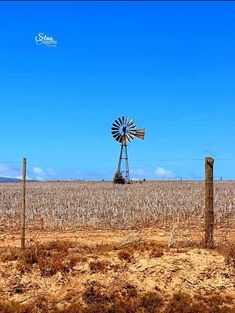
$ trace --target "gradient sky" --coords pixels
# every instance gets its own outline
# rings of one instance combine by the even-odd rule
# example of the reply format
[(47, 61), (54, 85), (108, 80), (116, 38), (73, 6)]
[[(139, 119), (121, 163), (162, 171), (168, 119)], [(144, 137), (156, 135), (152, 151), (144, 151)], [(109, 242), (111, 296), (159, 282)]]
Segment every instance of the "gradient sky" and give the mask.
[[(134, 119), (138, 127), (147, 129), (145, 141), (134, 139), (128, 148), (132, 178), (160, 179), (165, 178), (204, 178), (204, 156), (215, 156), (215, 176), (227, 179), (235, 179), (235, 2), (70, 2), (0, 2), (0, 9), (0, 176), (20, 176), (21, 158), (27, 156), (29, 178), (48, 179), (66, 178), (71, 179), (111, 179), (116, 169), (120, 146), (112, 137), (110, 131), (112, 122), (118, 117), (124, 115)], [(35, 38), (40, 32), (57, 40), (57, 46), (36, 45)]]

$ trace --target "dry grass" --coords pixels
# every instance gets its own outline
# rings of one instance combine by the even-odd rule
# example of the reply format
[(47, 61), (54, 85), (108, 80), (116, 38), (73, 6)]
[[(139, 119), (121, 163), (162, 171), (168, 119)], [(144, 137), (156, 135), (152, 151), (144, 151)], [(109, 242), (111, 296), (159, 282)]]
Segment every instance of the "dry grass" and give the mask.
[[(27, 302), (21, 304), (15, 301), (10, 301), (5, 298), (0, 300), (0, 312), (3, 313), (77, 313), (114, 313), (231, 313), (235, 312), (235, 306), (234, 297), (214, 295), (208, 293), (203, 295), (197, 294), (193, 296), (181, 291), (175, 293), (170, 297), (165, 297), (161, 290), (157, 287), (151, 291), (144, 291), (144, 286), (122, 281), (121, 283), (107, 287), (107, 285), (103, 285), (96, 280), (90, 281), (90, 277), (98, 278), (100, 274), (108, 275), (108, 271), (114, 271), (113, 274), (118, 272), (114, 267), (114, 259), (120, 264), (124, 263), (126, 267), (119, 267), (121, 277), (126, 272), (127, 267), (131, 267), (131, 272), (138, 261), (138, 257), (149, 261), (151, 265), (145, 269), (153, 269), (152, 264), (160, 264), (160, 258), (172, 252), (167, 247), (150, 241), (135, 243), (127, 247), (120, 249), (110, 245), (95, 245), (91, 246), (81, 245), (76, 245), (72, 242), (64, 241), (54, 241), (41, 244), (35, 243), (29, 248), (22, 252), (20, 249), (10, 248), (6, 248), (7, 255), (2, 254), (2, 262), (9, 264), (14, 263), (18, 269), (20, 277), (30, 275), (38, 269), (42, 279), (54, 279), (50, 277), (59, 272), (64, 276), (68, 277), (67, 281), (77, 272), (72, 268), (84, 261), (88, 266), (89, 281), (84, 282), (84, 289), (77, 291), (73, 290), (65, 296), (62, 306), (52, 294), (47, 293), (47, 297), (38, 295)], [(12, 289), (15, 295), (26, 295), (27, 284), (22, 284), (19, 279)], [(227, 254), (229, 261), (233, 256), (233, 248)], [(180, 257), (175, 265), (176, 270), (178, 268)], [(171, 266), (171, 272), (174, 276), (174, 268)], [(97, 257), (95, 261), (89, 260), (95, 256)], [(182, 261), (187, 267), (187, 263), (184, 258)], [(163, 266), (167, 266), (166, 259)], [(147, 271), (145, 275), (149, 275)], [(110, 256), (113, 261), (110, 261)], [(172, 250), (174, 254), (175, 249)], [(174, 260), (172, 264), (174, 267)]]
[(159, 312), (164, 303), (162, 297), (154, 292), (148, 292), (141, 297), (140, 302), (140, 307), (141, 307), (147, 312), (151, 313), (155, 313)]
[(102, 272), (103, 273), (107, 272), (110, 265), (110, 263), (106, 261), (94, 261), (89, 263), (89, 267), (92, 273)]
[(216, 295), (204, 297), (198, 297), (194, 299), (187, 294), (182, 292), (177, 292), (173, 297), (168, 304), (164, 312), (165, 313), (180, 313), (178, 312), (185, 313), (233, 313), (235, 310), (235, 306), (231, 304), (231, 299), (229, 299)]
[(18, 260), (17, 267), (20, 273), (24, 273), (31, 272), (36, 264), (39, 269), (42, 276), (52, 276), (58, 272), (65, 274), (69, 272), (81, 259), (77, 256), (72, 255), (74, 254), (69, 255), (69, 249), (73, 249), (74, 244), (68, 241), (52, 241), (44, 244), (35, 243), (28, 247), (24, 250), (17, 248), (7, 248), (4, 254), (2, 250), (1, 258), (1, 262), (14, 261)]
[(84, 291), (83, 295), (84, 303), (75, 300), (70, 304), (64, 307), (59, 307), (55, 302), (43, 297), (41, 297), (27, 304), (20, 304), (14, 301), (0, 300), (0, 313), (47, 313), (51, 312), (56, 313), (234, 313), (235, 307), (228, 299), (217, 295), (216, 296), (198, 297), (193, 298), (187, 294), (181, 292), (175, 293), (169, 301), (164, 300), (160, 295), (155, 292), (149, 292), (141, 294), (121, 295), (122, 294), (109, 295), (102, 293), (99, 289), (99, 285), (93, 282), (93, 286), (91, 285)]
[[(27, 188), (27, 219), (29, 228), (38, 229), (64, 230), (75, 229), (88, 226), (95, 226), (101, 228), (127, 228), (139, 226), (143, 226), (156, 225), (168, 227), (176, 223), (181, 226), (198, 226), (203, 225), (204, 195), (204, 182), (166, 182), (145, 182), (141, 184), (135, 183), (123, 186), (107, 182), (94, 183), (86, 182), (28, 183)], [(234, 227), (235, 215), (235, 206), (234, 202), (235, 194), (235, 182), (215, 182), (215, 199), (216, 225), (227, 229)], [(20, 184), (0, 184), (0, 205), (1, 223), (5, 228), (10, 227), (18, 228), (20, 220), (21, 192), (21, 188)]]
[(128, 262), (128, 263), (136, 261), (135, 260), (135, 259), (133, 255), (127, 250), (122, 250), (118, 252), (118, 257), (120, 260)]

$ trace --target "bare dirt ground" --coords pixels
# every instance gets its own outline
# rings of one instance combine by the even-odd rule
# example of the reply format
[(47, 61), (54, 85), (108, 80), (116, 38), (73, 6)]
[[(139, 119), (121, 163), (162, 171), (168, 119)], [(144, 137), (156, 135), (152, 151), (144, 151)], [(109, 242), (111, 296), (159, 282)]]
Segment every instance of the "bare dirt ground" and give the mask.
[[(20, 247), (20, 234), (7, 232), (1, 235), (0, 249), (2, 258), (0, 264), (0, 299), (13, 300), (22, 303), (27, 303), (40, 296), (49, 296), (60, 307), (66, 306), (75, 298), (84, 301), (84, 293), (89, 286), (97, 285), (102, 292), (114, 293), (128, 285), (133, 286), (139, 293), (150, 292), (156, 292), (165, 299), (170, 299), (175, 292), (185, 292), (191, 296), (200, 295), (219, 295), (228, 296), (232, 298), (230, 305), (235, 305), (235, 274), (234, 267), (227, 262), (226, 256), (222, 251), (225, 246), (229, 247), (235, 239), (235, 231), (226, 232), (222, 229), (216, 230), (216, 238), (220, 248), (212, 250), (203, 249), (200, 245), (203, 235), (198, 229), (183, 229), (177, 230), (170, 236), (171, 231), (169, 229), (149, 227), (138, 230), (120, 230), (116, 231), (93, 229), (69, 232), (27, 232), (27, 245), (34, 248), (39, 245), (46, 245), (52, 242), (62, 242), (69, 249), (64, 253), (64, 248), (56, 251), (56, 257), (61, 263), (55, 272), (48, 271), (48, 264), (40, 264), (40, 260), (30, 263), (28, 268), (23, 263), (19, 256), (19, 251), (14, 252), (15, 247)], [(54, 266), (50, 263), (49, 270)]]

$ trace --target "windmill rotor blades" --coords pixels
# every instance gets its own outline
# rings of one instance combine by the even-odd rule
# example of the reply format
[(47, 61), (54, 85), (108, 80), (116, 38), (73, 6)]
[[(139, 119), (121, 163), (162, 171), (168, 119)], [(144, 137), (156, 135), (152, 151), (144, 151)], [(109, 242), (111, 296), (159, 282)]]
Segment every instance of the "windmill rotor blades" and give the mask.
[(129, 122), (128, 125), (129, 128), (135, 128), (136, 126), (135, 127), (135, 122), (133, 120)]
[(113, 132), (113, 134), (112, 132), (113, 136), (116, 136), (121, 134), (118, 132)]
[(117, 139), (120, 134), (119, 133), (115, 133), (114, 135), (113, 133), (113, 137), (117, 140)]
[(135, 136), (136, 132), (136, 130), (134, 128), (133, 130), (129, 130), (128, 133), (129, 134), (133, 136)]
[(114, 121), (113, 125), (116, 124), (119, 126), (122, 124), (117, 120), (115, 120), (115, 123)]
[(112, 133), (115, 132), (119, 132), (119, 128), (113, 128), (111, 129)]
[(129, 142), (133, 139), (134, 139), (134, 135), (133, 137), (129, 132), (127, 135), (127, 138)]
[(134, 121), (131, 119), (130, 118), (127, 124), (127, 126), (130, 126), (130, 123)]
[(112, 131), (113, 136), (114, 135), (119, 134), (119, 132), (117, 131)]
[(119, 134), (120, 135), (119, 131), (112, 131), (112, 135), (116, 138)]
[(122, 135), (118, 134), (116, 138), (117, 141), (120, 142), (121, 142)]
[(128, 130), (130, 131), (134, 131), (132, 132), (136, 131), (136, 128), (134, 127), (130, 128), (130, 126)]
[(114, 128), (115, 128), (119, 129), (120, 127), (121, 126), (115, 124), (115, 123), (111, 126)]
[(131, 119), (130, 118), (127, 125), (130, 126), (135, 122)]
[(130, 139), (129, 134), (125, 134), (125, 140), (129, 142), (130, 142)]
[(117, 133), (113, 134), (113, 136), (115, 139), (116, 140), (119, 142), (121, 142), (122, 138), (121, 140), (122, 136), (118, 131)]
[(122, 116), (118, 118), (117, 118), (112, 125), (111, 130), (113, 136), (115, 140), (123, 144), (132, 140), (136, 137), (143, 140), (145, 136), (145, 129), (136, 129), (136, 125), (133, 119), (126, 117)]
[(137, 138), (144, 140), (145, 133), (145, 129), (137, 129), (135, 135)]
[(117, 135), (121, 135), (118, 133), (113, 133), (113, 136), (115, 139), (119, 136)]
[(118, 119), (121, 127), (122, 124), (122, 121), (120, 117)]
[(130, 142), (130, 140), (127, 133), (126, 135), (125, 133), (125, 143), (128, 142)]
[(129, 132), (127, 135), (132, 139), (130, 140), (134, 139), (134, 135), (133, 134)]
[(129, 119), (127, 116), (125, 119), (125, 125), (127, 125), (128, 127)]
[(114, 123), (113, 123), (112, 127), (114, 127), (118, 129), (120, 128), (120, 126)]

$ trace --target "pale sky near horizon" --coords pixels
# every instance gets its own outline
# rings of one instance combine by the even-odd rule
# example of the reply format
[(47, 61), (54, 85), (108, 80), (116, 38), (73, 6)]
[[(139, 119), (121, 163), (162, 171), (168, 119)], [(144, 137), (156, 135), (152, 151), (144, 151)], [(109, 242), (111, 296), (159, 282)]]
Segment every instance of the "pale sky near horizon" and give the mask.
[[(204, 179), (204, 156), (215, 156), (215, 178), (235, 179), (235, 127), (234, 123), (235, 109), (235, 2), (140, 2), (62, 2), (0, 2), (0, 136), (1, 140), (0, 159), (0, 176), (19, 177), (22, 157), (28, 157), (28, 177), (36, 179), (111, 179), (116, 170), (120, 147), (113, 139), (110, 131), (112, 123), (116, 118), (123, 115), (133, 118), (139, 128), (146, 128), (145, 141), (134, 139), (128, 147), (131, 178), (162, 179), (176, 178)], [(40, 32), (58, 41), (55, 47), (36, 44), (35, 38)]]

